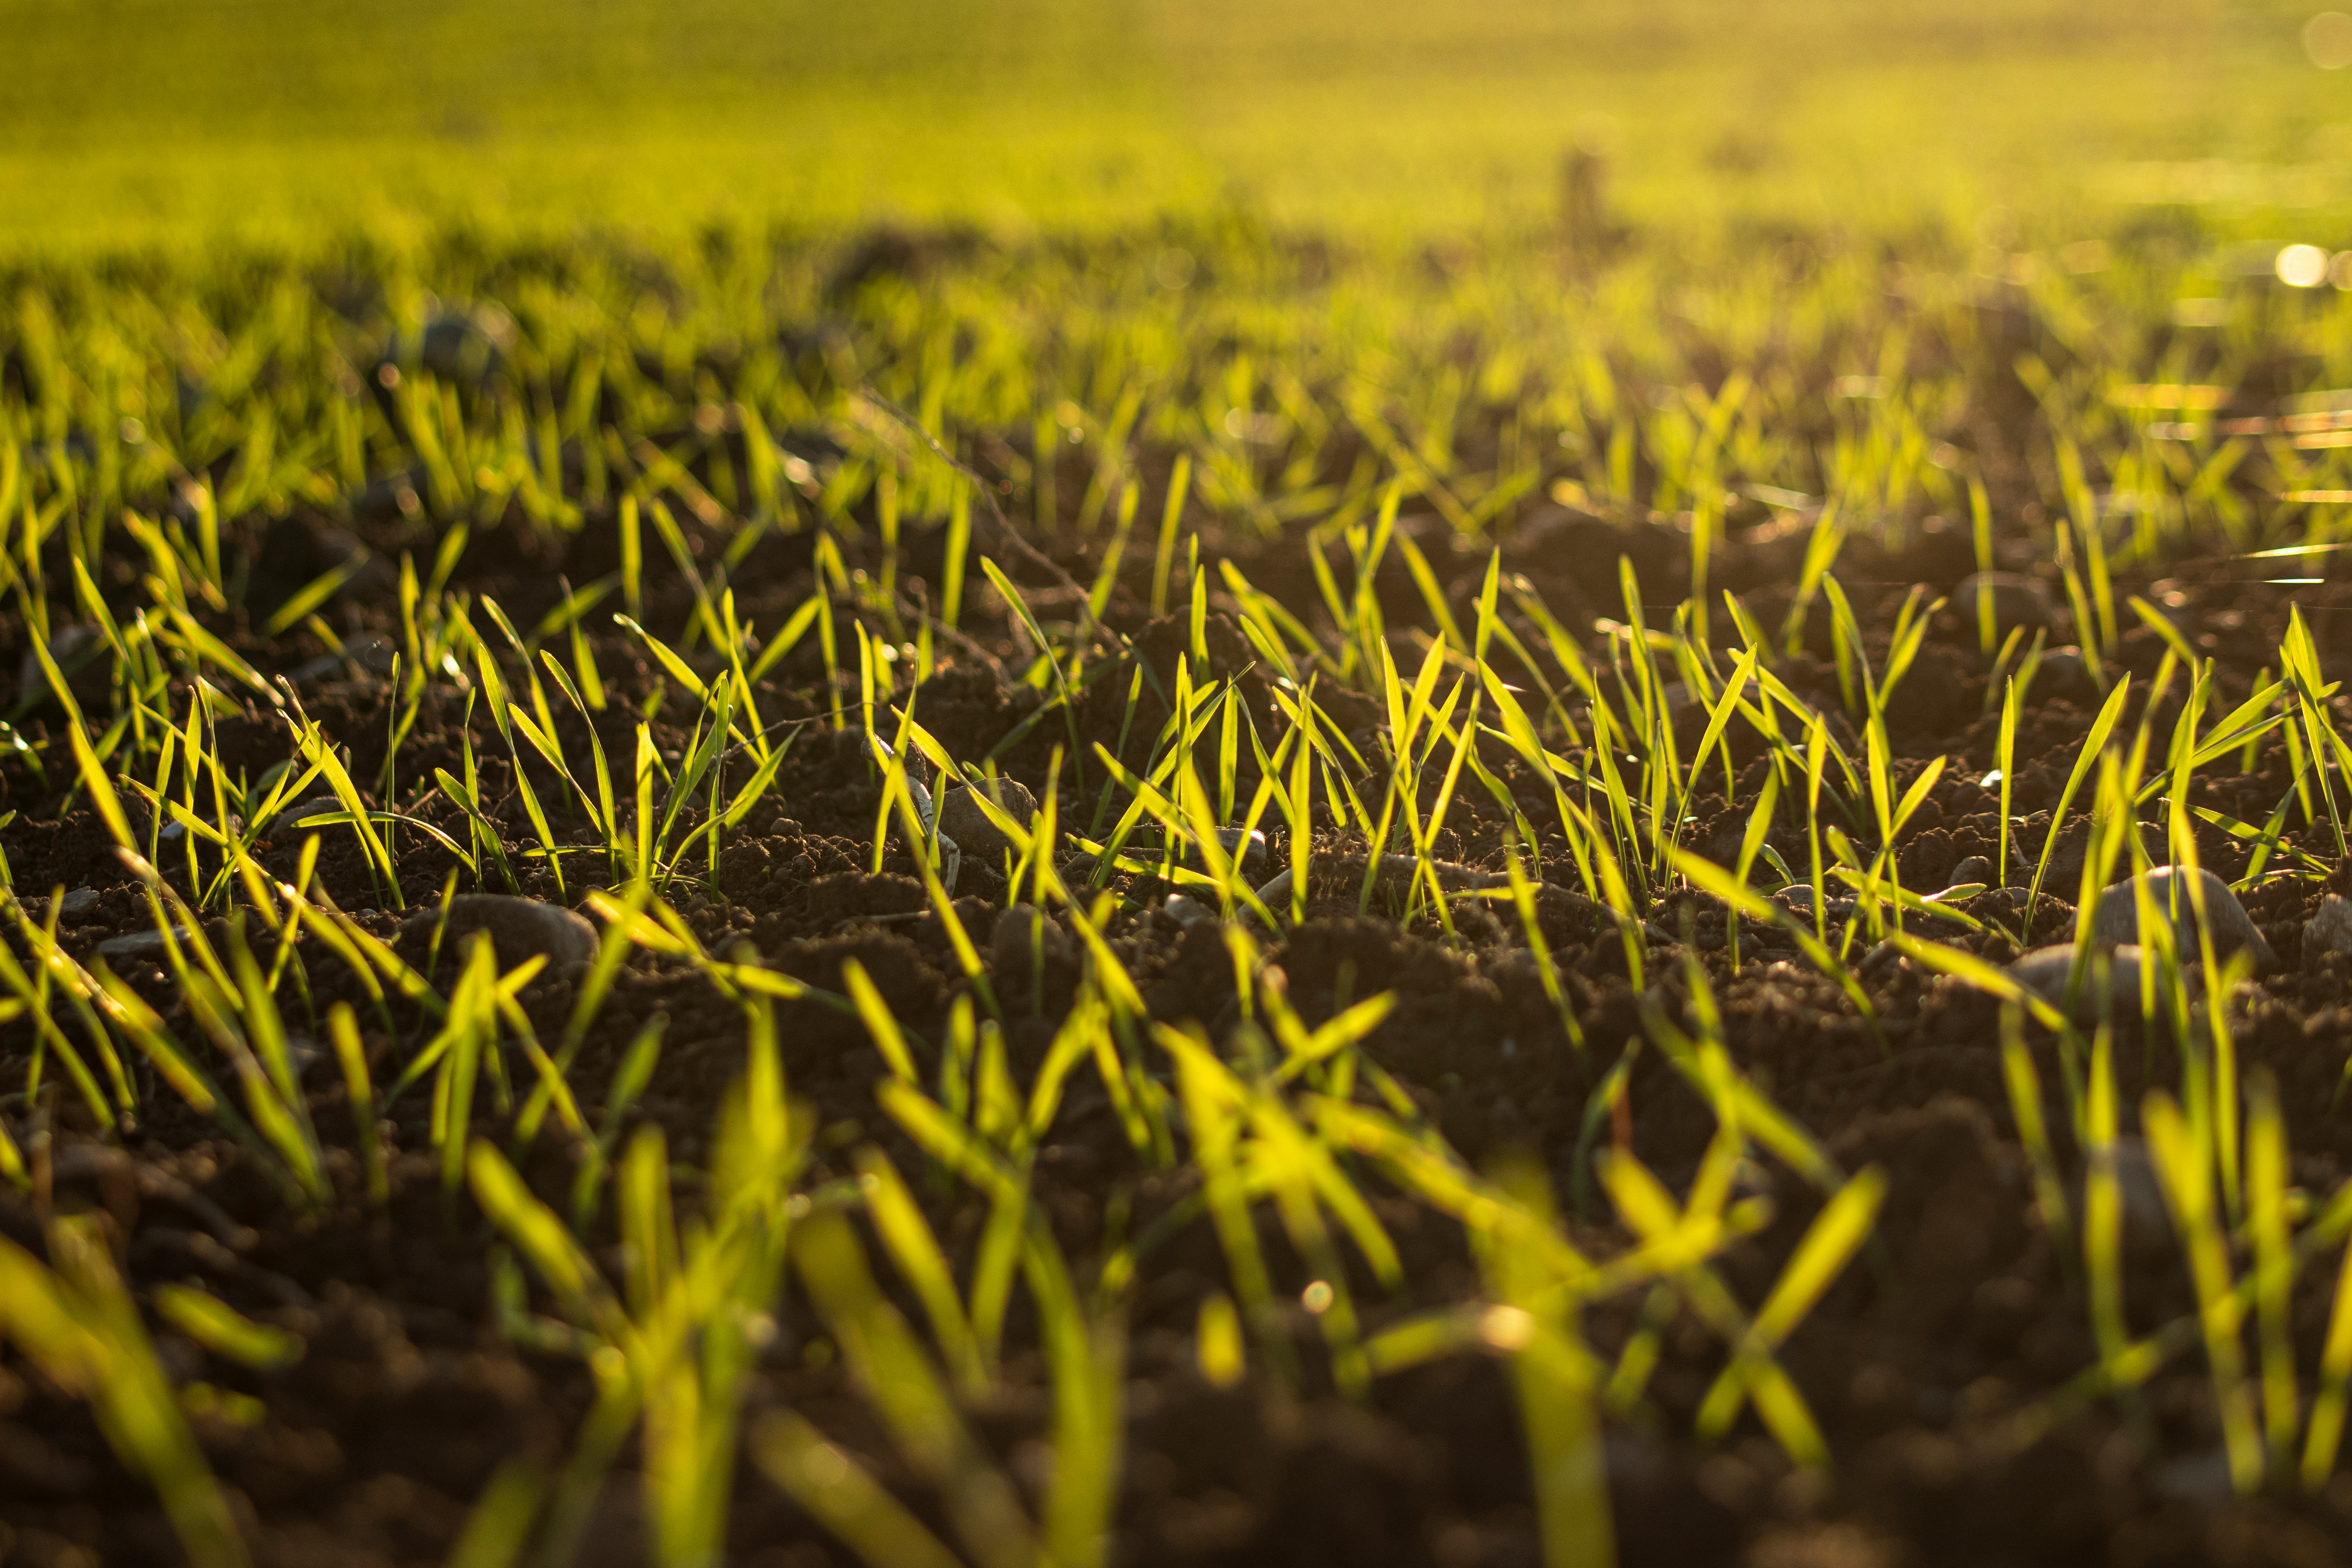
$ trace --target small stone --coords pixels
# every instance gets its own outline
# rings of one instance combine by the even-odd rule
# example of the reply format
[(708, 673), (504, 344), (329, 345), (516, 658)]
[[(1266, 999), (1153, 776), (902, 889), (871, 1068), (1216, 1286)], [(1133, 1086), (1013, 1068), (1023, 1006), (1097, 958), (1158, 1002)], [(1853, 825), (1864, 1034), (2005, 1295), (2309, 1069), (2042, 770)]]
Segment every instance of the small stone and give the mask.
[[(2124, 943), (2137, 942), (2139, 935), (2136, 884), (2145, 880), (2151, 903), (2158, 911), (2171, 910), (2176, 931), (2176, 951), (2184, 963), (2195, 961), (2199, 953), (2194, 907), (2183, 870), (2173, 867), (2158, 867), (2139, 878), (2109, 886), (2101, 895), (2093, 929), (2094, 941)], [(2194, 872), (2200, 884), (2216, 958), (2225, 958), (2242, 949), (2249, 951), (2258, 971), (2277, 966), (2277, 956), (2225, 881), (2201, 867)]]
[(1874, 978), (1880, 974), (1896, 970), (1906, 962), (1903, 952), (1891, 938), (1876, 943), (1856, 966), (1856, 972), (1866, 977)]
[(1163, 912), (1181, 926), (1189, 928), (1194, 925), (1215, 921), (1218, 917), (1215, 910), (1189, 895), (1179, 893), (1169, 896), (1163, 905)]
[(89, 914), (95, 910), (100, 901), (100, 895), (94, 888), (85, 886), (74, 889), (64, 894), (59, 905), (61, 918), (76, 919)]
[(510, 316), (497, 305), (440, 304), (417, 334), (395, 334), (387, 346), (383, 359), (375, 368), (378, 384), (387, 388), (399, 384), (398, 374), (386, 378), (382, 372), (412, 363), (447, 384), (480, 386), (504, 367), (506, 352), (513, 346), (518, 332)]
[[(975, 786), (965, 784), (948, 792), (940, 816), (940, 831), (953, 838), (964, 854), (975, 856), (992, 868), (1013, 848), (1011, 843), (984, 812), (974, 794)], [(1038, 806), (1034, 796), (1024, 785), (1001, 775), (988, 791), (989, 796), (1010, 818), (1025, 826), (1032, 819)]]
[[(160, 842), (175, 843), (184, 837), (187, 832), (186, 826), (175, 818), (163, 825), (159, 837)], [(241, 837), (245, 828), (244, 819), (237, 814), (230, 813), (222, 830), (229, 837)]]
[(402, 522), (420, 516), (425, 509), (418, 489), (428, 482), (423, 469), (376, 478), (346, 499), (353, 521), (378, 524)]
[[(569, 909), (532, 899), (506, 895), (458, 894), (449, 900), (447, 921), (440, 949), (445, 955), (463, 954), (474, 932), (488, 931), (500, 968), (510, 969), (534, 955), (543, 955), (556, 967), (593, 959), (600, 947), (597, 931), (586, 918)], [(418, 910), (404, 922), (403, 930), (429, 935), (441, 914), (438, 905)]]
[(2306, 953), (2321, 952), (2352, 953), (2352, 900), (2330, 892), (2326, 896), (2319, 909), (2305, 928), (2305, 950)]
[(1265, 834), (1257, 829), (1221, 828), (1215, 833), (1221, 847), (1229, 858), (1236, 858), (1244, 874), (1254, 877), (1262, 873), (1267, 858), (1267, 841)]
[(2089, 702), (2100, 694), (2093, 666), (2081, 648), (2070, 645), (2050, 649), (2043, 656), (2037, 668), (2035, 686), (2040, 694)]
[(999, 913), (992, 935), (992, 949), (996, 974), (1024, 984), (1040, 963), (1076, 965), (1076, 948), (1070, 937), (1055, 920), (1033, 904), (1010, 904)]
[(1961, 580), (1955, 591), (1953, 604), (1966, 624), (1976, 625), (1980, 602), (1989, 601), (1992, 608), (1997, 634), (2005, 634), (2011, 626), (2042, 627), (2051, 624), (2051, 600), (2046, 587), (2037, 579), (2015, 573), (1976, 573)]
[[(151, 928), (111, 938), (100, 943), (96, 951), (99, 956), (112, 960), (152, 958), (160, 959), (165, 955), (166, 949), (163, 931)], [(183, 928), (173, 928), (173, 937), (183, 945), (193, 940), (191, 932)]]
[[(2075, 951), (2071, 943), (2056, 943), (2030, 951), (2008, 965), (2008, 973), (2053, 1005), (2063, 1005)], [(2108, 992), (2114, 1002), (2114, 1016), (2120, 1019), (2138, 1016), (2144, 952), (2137, 945), (2119, 945), (2108, 950)], [(2086, 971), (2082, 992), (2071, 1016), (2077, 1024), (2095, 1024), (2100, 1011), (2093, 971)]]
[[(1813, 889), (1809, 884), (1794, 883), (1769, 896), (1771, 900), (1791, 917), (1810, 926), (1814, 916)], [(1825, 921), (1832, 923), (1840, 923), (1852, 918), (1858, 907), (1855, 898), (1833, 896), (1824, 896), (1822, 908)]]
[(1951, 885), (1956, 887), (1971, 884), (1990, 885), (1993, 879), (1995, 868), (1991, 860), (1984, 856), (1971, 856), (1963, 859), (1955, 866), (1949, 874)]

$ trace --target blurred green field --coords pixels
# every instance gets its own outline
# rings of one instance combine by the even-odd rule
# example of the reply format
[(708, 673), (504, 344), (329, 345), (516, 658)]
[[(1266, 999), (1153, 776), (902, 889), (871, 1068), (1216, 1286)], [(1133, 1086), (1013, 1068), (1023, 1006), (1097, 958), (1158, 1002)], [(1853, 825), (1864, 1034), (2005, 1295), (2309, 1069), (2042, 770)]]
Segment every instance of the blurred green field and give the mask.
[(1635, 220), (1706, 230), (1741, 215), (1863, 225), (1961, 216), (2000, 202), (2063, 226), (2082, 201), (2173, 192), (2179, 176), (2134, 165), (2208, 162), (2188, 183), (2237, 207), (2328, 205), (2352, 192), (2352, 73), (2317, 69), (2302, 43), (2306, 6), (2273, 0), (2086, 0), (2078, 2), (1626, 0), (1431, 6), (1402, 0), (890, 0), (860, 7), (600, 0), (576, 5), (404, 0), (354, 8), (289, 0), (253, 4), (0, 2), (0, 245), (13, 250), (184, 243), (226, 236), (278, 242), (353, 226), (618, 225), (661, 231), (737, 218), (819, 227), (889, 216), (1093, 228), (1239, 200), (1288, 223), (1417, 230), (1517, 223), (1552, 211), (1562, 152), (1581, 142), (1611, 152), (1614, 195)]

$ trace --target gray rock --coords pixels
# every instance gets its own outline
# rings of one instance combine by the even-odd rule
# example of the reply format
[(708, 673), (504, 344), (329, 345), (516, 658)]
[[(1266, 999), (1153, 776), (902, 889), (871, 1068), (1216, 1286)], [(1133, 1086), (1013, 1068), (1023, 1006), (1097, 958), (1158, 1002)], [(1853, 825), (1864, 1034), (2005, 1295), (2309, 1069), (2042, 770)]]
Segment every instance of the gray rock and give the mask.
[(2047, 650), (2037, 667), (2035, 687), (2036, 694), (2047, 697), (2063, 697), (2084, 703), (2097, 699), (2100, 690), (2093, 666), (2081, 648), (2069, 645)]
[(2319, 909), (2305, 926), (2304, 945), (2306, 955), (2320, 952), (2352, 953), (2352, 900), (2332, 893), (2325, 897)]
[(1076, 943), (1059, 923), (1034, 905), (1020, 903), (1009, 905), (999, 913), (992, 934), (992, 952), (997, 976), (1024, 985), (1039, 963), (1075, 965), (1076, 958)]
[(1267, 861), (1267, 841), (1265, 834), (1260, 830), (1228, 827), (1218, 829), (1216, 836), (1223, 849), (1229, 858), (1237, 858), (1245, 876), (1262, 875)]
[[(2093, 927), (2093, 939), (2104, 942), (2132, 943), (2140, 938), (2135, 884), (2145, 880), (2151, 901), (2158, 911), (2170, 910), (2176, 935), (2176, 949), (2184, 963), (2192, 961), (2199, 951), (2194, 910), (2185, 871), (2174, 867), (2158, 867), (2139, 878), (2109, 886), (2101, 895)], [(2228, 885), (2211, 871), (2200, 868), (2193, 874), (2200, 879), (2215, 953), (2221, 960), (2242, 949), (2250, 952), (2258, 970), (2276, 967), (2277, 956)]]
[[(162, 959), (166, 951), (163, 932), (159, 929), (146, 929), (109, 939), (100, 943), (96, 951), (99, 956), (111, 960), (152, 958)], [(191, 932), (183, 928), (174, 928), (173, 935), (183, 945), (193, 940)]]
[(1200, 900), (1182, 893), (1170, 895), (1162, 906), (1165, 914), (1179, 924), (1187, 928), (1205, 922), (1214, 922), (1218, 917), (1216, 910)]
[(378, 524), (400, 522), (421, 516), (425, 509), (418, 488), (427, 482), (423, 469), (377, 478), (347, 498), (350, 510), (354, 521)]
[(1954, 867), (1949, 874), (1951, 885), (1958, 886), (1974, 883), (1990, 885), (1993, 879), (1995, 868), (1991, 859), (1982, 856), (1972, 856), (1965, 858)]
[[(544, 955), (554, 967), (593, 960), (600, 947), (597, 931), (586, 918), (563, 907), (523, 897), (485, 894), (461, 894), (451, 898), (441, 948), (443, 954), (463, 954), (476, 931), (488, 931), (500, 968), (510, 969), (532, 956)], [(428, 935), (440, 917), (438, 905), (419, 910), (404, 922), (403, 931)]]
[[(163, 823), (158, 837), (160, 841), (165, 843), (178, 842), (186, 836), (187, 827), (175, 817)], [(230, 813), (223, 825), (217, 825), (226, 837), (233, 838), (242, 836), (245, 829), (245, 821), (239, 814)]]
[[(2029, 951), (2009, 965), (2008, 973), (2024, 986), (2054, 1005), (2063, 1006), (2075, 949), (2069, 943), (2058, 943)], [(2109, 950), (2108, 989), (2114, 1002), (2114, 1016), (2119, 1019), (2138, 1016), (2143, 951), (2137, 946), (2122, 945)], [(2083, 989), (2071, 1016), (2077, 1024), (2096, 1023), (2100, 1011), (2094, 970), (2086, 971)]]
[(1891, 938), (1876, 943), (1855, 967), (1857, 973), (1867, 978), (1876, 978), (1882, 974), (1893, 973), (1906, 965), (1908, 961)]
[[(966, 784), (947, 793), (939, 819), (940, 831), (954, 839), (961, 850), (993, 867), (1013, 848), (1010, 842), (985, 814), (975, 796), (974, 786)], [(1026, 787), (1009, 778), (998, 777), (988, 795), (1012, 819), (1025, 826), (1038, 808), (1035, 797)]]
[(396, 384), (397, 377), (386, 379), (380, 374), (385, 365), (396, 368), (410, 362), (445, 382), (478, 387), (501, 370), (518, 334), (512, 319), (498, 305), (437, 304), (419, 333), (394, 335), (377, 369), (380, 385)]
[(423, 366), (443, 380), (482, 382), (502, 366), (505, 350), (511, 345), (516, 333), (510, 318), (496, 305), (449, 309), (425, 324), (418, 353)]
[[(1810, 926), (1813, 917), (1812, 889), (1809, 884), (1796, 883), (1768, 896), (1769, 900), (1793, 919)], [(1841, 923), (1852, 918), (1858, 907), (1857, 900), (1850, 896), (1825, 895), (1823, 900), (1823, 917), (1830, 924)]]
[(59, 907), (61, 917), (68, 919), (79, 918), (95, 910), (100, 901), (100, 895), (94, 888), (85, 886), (71, 889), (63, 895)]
[(1959, 581), (1952, 603), (1966, 624), (1975, 625), (1980, 601), (1990, 601), (1998, 633), (2004, 636), (2011, 627), (2021, 626), (2031, 629), (2050, 626), (2053, 609), (2048, 590), (2037, 578), (2015, 574), (1995, 572), (1974, 574)]

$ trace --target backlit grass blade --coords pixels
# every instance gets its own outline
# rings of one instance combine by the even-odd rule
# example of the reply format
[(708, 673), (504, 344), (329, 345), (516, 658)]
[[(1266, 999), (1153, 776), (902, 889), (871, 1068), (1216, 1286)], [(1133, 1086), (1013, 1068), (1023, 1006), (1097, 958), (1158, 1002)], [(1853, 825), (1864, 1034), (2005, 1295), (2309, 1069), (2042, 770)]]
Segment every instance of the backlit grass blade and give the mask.
[(1034, 1560), (1034, 1538), (1008, 1481), (989, 1464), (903, 1320), (874, 1285), (853, 1231), (837, 1213), (818, 1211), (794, 1227), (793, 1256), (801, 1277), (819, 1313), (902, 1455), (941, 1491), (961, 1541), (982, 1568), (1025, 1568)]
[[(1507, 1235), (1473, 1230), (1474, 1248), (1491, 1299), (1512, 1312), (1501, 1339), (1512, 1352), (1512, 1369), (1529, 1453), (1539, 1535), (1546, 1568), (1573, 1568), (1615, 1562), (1615, 1540), (1600, 1417), (1594, 1395), (1599, 1373), (1538, 1256), (1515, 1246)], [(1530, 1225), (1557, 1228), (1548, 1180), (1538, 1166), (1510, 1164), (1496, 1173), (1496, 1188)]]
[(844, 985), (887, 1067), (901, 1081), (913, 1086), (918, 1080), (912, 1056), (902, 1030), (861, 963), (854, 958), (843, 961)]
[(1701, 1433), (1720, 1433), (1727, 1427), (1745, 1394), (1761, 1400), (1775, 1396), (1769, 1385), (1758, 1386), (1752, 1379), (1759, 1363), (1780, 1348), (1870, 1235), (1886, 1186), (1884, 1173), (1874, 1168), (1861, 1172), (1833, 1195), (1807, 1231), (1742, 1342), (1735, 1347), (1733, 1362), (1717, 1379), (1702, 1404), (1697, 1421)]
[(274, 1371), (291, 1365), (301, 1357), (306, 1347), (300, 1336), (277, 1327), (254, 1322), (210, 1293), (188, 1287), (166, 1283), (156, 1288), (152, 1296), (158, 1312), (188, 1337), (213, 1352), (257, 1371)]
[(2175, 1102), (2158, 1090), (2145, 1101), (2142, 1118), (2149, 1150), (2185, 1247), (2199, 1300), (2209, 1363), (2231, 1481), (2241, 1494), (2250, 1493), (2261, 1481), (2264, 1462), (2253, 1394), (2245, 1379), (2241, 1332), (2246, 1304), (2233, 1289), (2229, 1247), (2214, 1203), (2210, 1150), (2197, 1146)]
[(129, 1467), (144, 1474), (158, 1491), (183, 1547), (196, 1568), (242, 1568), (249, 1557), (221, 1492), (181, 1412), (180, 1406), (101, 1237), (89, 1220), (58, 1222), (49, 1236), (56, 1273), (13, 1243), (0, 1237), (0, 1330), (57, 1384), (89, 1399), (109, 1444)]
[(750, 1440), (751, 1456), (770, 1479), (872, 1568), (965, 1568), (961, 1562), (856, 1459), (793, 1410), (778, 1410), (762, 1418)]
[(2030, 922), (2036, 896), (2055, 851), (2067, 810), (2085, 778), (2090, 776), (2123, 712), (2130, 692), (2131, 681), (2126, 676), (2107, 697), (2078, 752), (2075, 762), (2051, 813), (2051, 822), (2034, 867), (2024, 918)]
[(879, 1149), (866, 1149), (856, 1155), (862, 1189), (877, 1234), (899, 1270), (922, 1302), (936, 1342), (959, 1386), (970, 1394), (985, 1384), (985, 1373), (950, 1270), (930, 1226), (898, 1173)]
[(2251, 1234), (2262, 1373), (2263, 1426), (2270, 1469), (2283, 1476), (2293, 1450), (2301, 1416), (2291, 1319), (2294, 1263), (2290, 1245), (2292, 1221), (2288, 1209), (2288, 1159), (2285, 1127), (2274, 1080), (2266, 1072), (2255, 1074), (2248, 1085), (2245, 1207)]
[(523, 1558), (546, 1490), (546, 1479), (536, 1462), (520, 1455), (499, 1465), (476, 1502), (447, 1561), (449, 1568), (510, 1568)]
[(2335, 1468), (2346, 1425), (2348, 1394), (2352, 1394), (2352, 1247), (2347, 1247), (2338, 1270), (2327, 1331), (2318, 1368), (2316, 1398), (2312, 1408), (2302, 1458), (2300, 1479), (2306, 1491), (2323, 1488)]

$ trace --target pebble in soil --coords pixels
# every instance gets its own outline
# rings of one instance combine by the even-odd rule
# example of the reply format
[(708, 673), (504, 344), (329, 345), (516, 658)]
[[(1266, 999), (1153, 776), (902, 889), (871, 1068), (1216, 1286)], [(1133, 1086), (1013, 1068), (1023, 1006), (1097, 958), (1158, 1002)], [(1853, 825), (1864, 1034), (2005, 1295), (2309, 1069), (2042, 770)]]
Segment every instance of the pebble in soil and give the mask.
[(2139, 939), (2139, 893), (2142, 889), (2159, 918), (2169, 910), (2174, 925), (2177, 952), (2186, 963), (2200, 952), (2191, 880), (2203, 903), (2206, 922), (2217, 960), (2242, 951), (2249, 952), (2258, 971), (2278, 967), (2277, 955), (2230, 887), (2211, 871), (2165, 866), (2108, 887), (2101, 895), (2093, 924), (2094, 941), (2115, 943), (2136, 943)]
[[(949, 790), (940, 809), (939, 830), (955, 842), (964, 856), (977, 857), (982, 865), (992, 867), (1013, 849), (1012, 843), (987, 814), (974, 793), (978, 786), (967, 784)], [(1000, 775), (987, 790), (988, 798), (1017, 824), (1028, 825), (1038, 807), (1034, 793), (1016, 781)]]
[[(585, 917), (561, 906), (522, 897), (488, 894), (459, 894), (450, 900), (439, 947), (443, 953), (463, 953), (476, 932), (488, 932), (501, 968), (510, 968), (533, 956), (543, 956), (555, 967), (593, 959), (600, 945), (595, 929)], [(428, 939), (442, 912), (437, 905), (417, 910), (404, 924), (404, 931)]]

